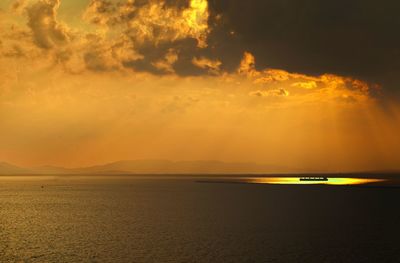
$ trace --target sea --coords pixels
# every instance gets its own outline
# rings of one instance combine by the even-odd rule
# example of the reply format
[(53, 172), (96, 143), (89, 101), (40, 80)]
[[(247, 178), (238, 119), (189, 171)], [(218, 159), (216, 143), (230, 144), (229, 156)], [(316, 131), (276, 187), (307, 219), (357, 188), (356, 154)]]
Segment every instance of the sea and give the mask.
[(152, 262), (156, 263), (179, 262), (185, 263), (242, 262), (400, 262), (400, 188), (379, 186), (307, 184), (279, 184), (261, 183), (255, 179), (232, 180), (225, 178), (207, 180), (193, 176), (63, 176), (0, 176), (0, 262)]

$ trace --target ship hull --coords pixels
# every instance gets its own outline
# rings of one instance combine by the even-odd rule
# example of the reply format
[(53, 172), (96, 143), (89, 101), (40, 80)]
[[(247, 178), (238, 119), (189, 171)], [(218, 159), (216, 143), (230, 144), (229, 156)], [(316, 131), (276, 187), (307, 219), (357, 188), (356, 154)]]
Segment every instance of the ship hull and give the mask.
[(311, 182), (318, 181), (328, 181), (328, 178), (324, 177), (304, 177), (306, 178), (301, 178), (298, 180), (303, 181), (313, 181)]

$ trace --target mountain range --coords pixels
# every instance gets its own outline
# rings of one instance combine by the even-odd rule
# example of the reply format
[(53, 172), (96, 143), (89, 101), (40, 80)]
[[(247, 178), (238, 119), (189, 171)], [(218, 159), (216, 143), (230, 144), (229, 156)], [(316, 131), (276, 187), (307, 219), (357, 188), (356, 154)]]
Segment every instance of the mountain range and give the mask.
[(21, 167), (4, 162), (0, 162), (0, 175), (11, 175), (64, 174), (145, 174), (252, 174), (275, 173), (283, 173), (290, 172), (290, 168), (252, 163), (243, 163), (212, 161), (180, 161), (158, 160), (126, 160), (99, 165), (79, 168), (67, 168), (54, 166), (26, 167)]

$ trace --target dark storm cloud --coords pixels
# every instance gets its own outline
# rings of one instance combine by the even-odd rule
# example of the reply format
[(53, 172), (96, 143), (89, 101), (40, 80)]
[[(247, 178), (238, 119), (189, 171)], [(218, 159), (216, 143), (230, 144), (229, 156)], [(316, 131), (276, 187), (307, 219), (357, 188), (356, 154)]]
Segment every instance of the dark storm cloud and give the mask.
[[(193, 76), (209, 74), (208, 70), (197, 67), (192, 63), (194, 57), (202, 57), (224, 61), (221, 66), (222, 71), (232, 72), (237, 70), (246, 48), (237, 36), (231, 34), (231, 25), (227, 19), (229, 17), (224, 17), (211, 6), (209, 6), (209, 17), (208, 22), (210, 30), (207, 39), (207, 46), (199, 49), (197, 40), (194, 38), (189, 38), (161, 43), (154, 43), (149, 41), (140, 46), (137, 46), (137, 52), (143, 55), (144, 59), (125, 62), (124, 66), (133, 68), (138, 71), (150, 72), (154, 74), (165, 74), (165, 71), (155, 68), (153, 64), (160, 59), (171, 49), (176, 50), (179, 58), (173, 65), (174, 72), (181, 76)], [(189, 0), (174, 1), (166, 1), (166, 5), (184, 8), (188, 6)]]
[[(137, 71), (149, 72), (158, 75), (175, 73), (179, 75), (198, 75), (205, 74), (207, 70), (195, 66), (192, 62), (195, 56), (210, 53), (206, 42), (209, 31), (208, 24), (208, 11), (204, 6), (205, 0), (201, 3), (190, 4), (190, 0), (170, 0), (156, 1), (142, 0), (132, 1), (122, 0), (118, 2), (107, 0), (91, 0), (84, 16), (86, 20), (97, 26), (105, 26), (120, 33), (113, 41), (124, 43), (122, 45), (138, 55), (128, 58), (117, 59), (124, 67), (133, 69)], [(91, 63), (88, 68), (93, 70), (102, 69), (114, 70), (115, 66), (110, 68), (102, 53), (96, 52), (90, 52), (90, 56), (84, 57)], [(108, 50), (114, 50), (113, 45)], [(116, 52), (112, 51), (113, 58)]]
[[(382, 84), (386, 89), (399, 90), (400, 78), (400, 18), (399, 14), (400, 2), (392, 0), (377, 1), (365, 0), (339, 0), (331, 1), (309, 0), (260, 0), (256, 1), (224, 0), (209, 0), (210, 10), (214, 17), (218, 14), (222, 14), (222, 26), (218, 35), (214, 32), (210, 39), (220, 50), (220, 56), (225, 64), (235, 64), (239, 54), (245, 49), (254, 54), (257, 60), (257, 67), (262, 68), (268, 67), (284, 69), (290, 71), (315, 75), (325, 73), (332, 73), (359, 78), (371, 82)], [(231, 30), (235, 32), (235, 37), (228, 36), (227, 32)]]
[(148, 43), (138, 48), (137, 51), (144, 56), (144, 58), (125, 62), (123, 66), (132, 68), (139, 71), (149, 72), (158, 75), (169, 73), (161, 69), (158, 69), (154, 64), (161, 59), (163, 59), (169, 50), (176, 50), (178, 58), (176, 62), (171, 65), (177, 75), (186, 76), (192, 76), (206, 74), (206, 70), (196, 67), (192, 62), (193, 57), (197, 55), (203, 55), (209, 53), (207, 49), (198, 49), (196, 40), (191, 38), (182, 40), (155, 45)]

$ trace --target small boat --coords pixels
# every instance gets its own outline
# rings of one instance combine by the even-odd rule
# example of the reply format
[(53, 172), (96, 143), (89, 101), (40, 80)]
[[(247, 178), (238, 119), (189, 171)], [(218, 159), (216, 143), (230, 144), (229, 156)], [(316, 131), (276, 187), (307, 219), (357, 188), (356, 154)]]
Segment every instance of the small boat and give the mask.
[(302, 177), (298, 180), (303, 181), (328, 181), (328, 178), (326, 177)]

